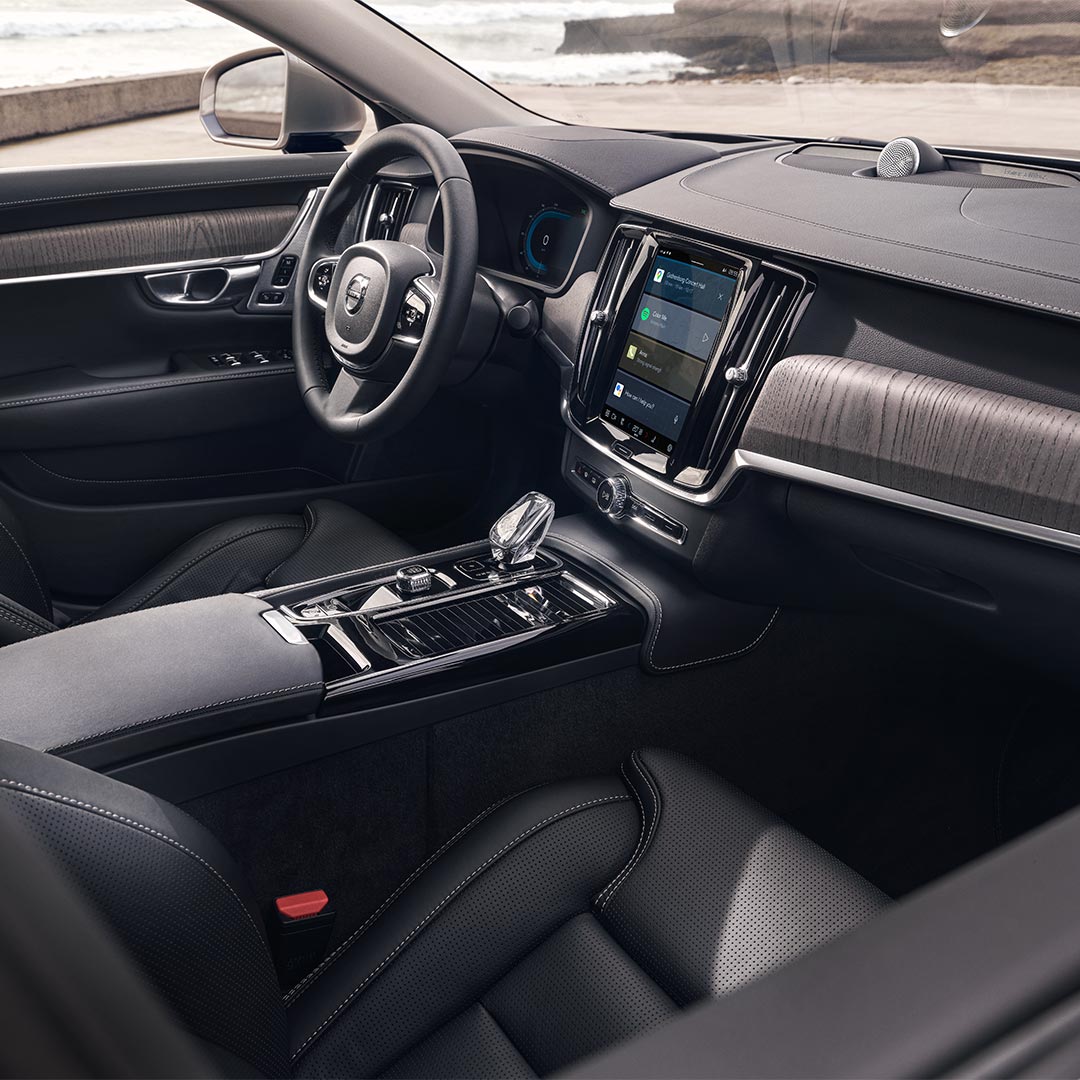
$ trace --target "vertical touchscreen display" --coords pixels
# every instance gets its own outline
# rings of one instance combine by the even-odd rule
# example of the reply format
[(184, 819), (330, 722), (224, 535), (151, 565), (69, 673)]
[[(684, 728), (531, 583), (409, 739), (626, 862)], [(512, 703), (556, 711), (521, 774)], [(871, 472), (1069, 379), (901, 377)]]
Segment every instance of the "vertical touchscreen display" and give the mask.
[(667, 455), (674, 450), (690, 407), (725, 325), (738, 281), (738, 270), (717, 260), (662, 245), (657, 252), (649, 271), (601, 415), (607, 421)]

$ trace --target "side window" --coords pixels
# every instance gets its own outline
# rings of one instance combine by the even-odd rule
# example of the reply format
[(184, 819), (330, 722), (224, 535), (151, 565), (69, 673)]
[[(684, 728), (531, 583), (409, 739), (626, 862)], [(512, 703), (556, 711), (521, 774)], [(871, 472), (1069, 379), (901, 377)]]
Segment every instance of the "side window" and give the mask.
[(198, 117), (199, 86), (205, 69), (227, 56), (266, 44), (260, 37), (184, 0), (0, 0), (0, 168), (171, 159), (268, 152), (216, 143), (207, 136)]

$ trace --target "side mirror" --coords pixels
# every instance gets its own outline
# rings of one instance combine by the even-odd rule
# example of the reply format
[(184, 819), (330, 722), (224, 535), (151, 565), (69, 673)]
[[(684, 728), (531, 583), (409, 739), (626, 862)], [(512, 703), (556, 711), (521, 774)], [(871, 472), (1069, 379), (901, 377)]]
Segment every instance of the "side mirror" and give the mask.
[(361, 100), (312, 66), (280, 49), (269, 47), (238, 54), (215, 64), (204, 74), (200, 96), (200, 117), (207, 134), (216, 141), (239, 146), (291, 151), (340, 150), (362, 131), (368, 114)]

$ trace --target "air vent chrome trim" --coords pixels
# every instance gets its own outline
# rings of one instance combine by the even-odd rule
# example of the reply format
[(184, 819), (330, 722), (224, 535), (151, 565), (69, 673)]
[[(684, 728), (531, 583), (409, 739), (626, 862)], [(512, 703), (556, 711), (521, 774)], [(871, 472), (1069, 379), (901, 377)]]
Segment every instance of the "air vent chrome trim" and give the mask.
[[(377, 179), (370, 185), (365, 201), (357, 236), (358, 241), (383, 240), (396, 240), (400, 238), (402, 228), (406, 223), (418, 190), (415, 184), (404, 181)], [(380, 221), (382, 214), (390, 216), (388, 225)]]

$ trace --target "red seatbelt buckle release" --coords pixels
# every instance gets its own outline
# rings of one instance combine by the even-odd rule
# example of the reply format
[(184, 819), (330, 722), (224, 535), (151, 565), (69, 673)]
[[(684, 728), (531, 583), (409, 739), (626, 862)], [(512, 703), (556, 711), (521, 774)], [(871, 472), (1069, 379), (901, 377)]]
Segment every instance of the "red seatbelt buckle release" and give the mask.
[(315, 967), (323, 957), (332, 932), (335, 915), (325, 891), (320, 889), (279, 897), (274, 901), (273, 936), (276, 968), (282, 988), (289, 988)]
[(329, 899), (325, 891), (320, 889), (307, 892), (299, 893), (277, 898), (275, 902), (275, 907), (279, 915), (288, 922), (320, 914), (329, 906)]

